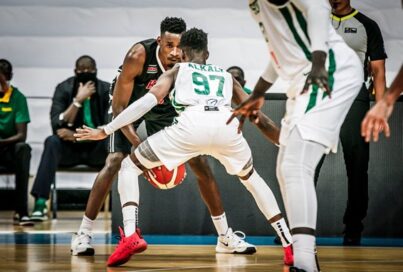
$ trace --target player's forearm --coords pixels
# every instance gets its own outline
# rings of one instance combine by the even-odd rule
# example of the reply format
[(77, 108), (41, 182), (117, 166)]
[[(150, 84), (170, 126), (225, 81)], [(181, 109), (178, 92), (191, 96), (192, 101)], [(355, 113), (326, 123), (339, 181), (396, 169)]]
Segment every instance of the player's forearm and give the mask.
[(269, 90), (273, 84), (273, 83), (267, 81), (261, 77), (260, 77), (254, 88), (252, 93), (251, 96), (259, 97), (263, 97), (267, 90)]
[(105, 126), (104, 130), (107, 135), (111, 134), (115, 131), (129, 124), (134, 122), (140, 118), (146, 113), (154, 107), (158, 103), (157, 98), (152, 94), (148, 93), (138, 100), (134, 102), (122, 112), (117, 116), (110, 123)]
[(130, 97), (132, 94), (134, 84), (133, 80), (124, 83), (121, 81), (125, 80), (118, 77), (113, 94), (112, 103), (112, 108), (113, 116), (117, 116), (126, 109), (129, 103)]
[(122, 128), (121, 129), (122, 132), (132, 145), (132, 146), (136, 147), (141, 143), (141, 139), (140, 138), (136, 132), (131, 124)]
[(331, 13), (329, 4), (323, 0), (319, 1), (315, 0), (304, 0), (306, 6), (307, 26), (308, 35), (310, 39), (311, 47), (312, 52), (317, 51), (321, 51), (328, 52), (328, 27)]
[(273, 143), (278, 145), (279, 144), (279, 140), (280, 130), (273, 121), (269, 118), (263, 113), (259, 111), (259, 122), (256, 124), (259, 129), (267, 139)]

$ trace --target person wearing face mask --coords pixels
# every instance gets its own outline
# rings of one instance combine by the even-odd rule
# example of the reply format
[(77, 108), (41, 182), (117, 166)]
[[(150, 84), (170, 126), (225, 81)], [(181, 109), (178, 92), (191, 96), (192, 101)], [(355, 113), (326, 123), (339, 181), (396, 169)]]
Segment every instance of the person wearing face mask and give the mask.
[(95, 128), (107, 123), (107, 113), (109, 105), (109, 92), (110, 84), (106, 82), (99, 80), (96, 75), (97, 71), (95, 60), (89, 56), (85, 55), (78, 58), (75, 65), (75, 76), (69, 78), (57, 85), (52, 101), (50, 116), (53, 135), (49, 136), (45, 141), (44, 145), (44, 149), (32, 189), (31, 193), (35, 200), (35, 205), (31, 218), (35, 221), (42, 221), (47, 219), (47, 215), (46, 202), (49, 197), (50, 188), (55, 179), (55, 174), (58, 167), (71, 167), (76, 165), (83, 164), (93, 167), (99, 168), (103, 167), (106, 156), (106, 142), (104, 141), (97, 143), (89, 142), (77, 143), (73, 136), (75, 129), (84, 125)]
[(31, 147), (25, 142), (27, 135), (27, 126), (30, 121), (30, 118), (26, 98), (16, 87), (10, 84), (13, 75), (11, 63), (5, 59), (0, 59), (0, 155), (0, 167), (6, 170), (15, 172), (15, 187), (16, 191), (15, 200), (15, 211), (14, 220), (16, 224), (23, 226), (29, 226), (33, 224), (28, 215), (28, 187), (29, 173), (31, 154)]

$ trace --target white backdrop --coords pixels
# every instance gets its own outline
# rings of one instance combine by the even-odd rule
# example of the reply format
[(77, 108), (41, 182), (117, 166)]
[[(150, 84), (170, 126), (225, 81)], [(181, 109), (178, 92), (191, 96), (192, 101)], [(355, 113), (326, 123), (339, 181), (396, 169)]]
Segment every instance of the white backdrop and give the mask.
[[(14, 66), (14, 77), (13, 84), (28, 96), (52, 96), (56, 84), (73, 75), (74, 63), (79, 55), (88, 54), (97, 60), (99, 78), (107, 81), (111, 81), (127, 50), (135, 42), (159, 35), (159, 22), (167, 16), (176, 16), (184, 18), (189, 28), (194, 26), (204, 29), (209, 35), (210, 62), (226, 67), (233, 65), (241, 66), (246, 72), (247, 85), (252, 88), (268, 60), (266, 46), (257, 26), (250, 16), (246, 0), (169, 0), (150, 1), (133, 0), (0, 0), (0, 57), (10, 60)], [(388, 55), (387, 66), (387, 79), (389, 83), (403, 61), (403, 13), (400, 0), (352, 0), (352, 5), (368, 16), (377, 21), (382, 31)], [(34, 151), (31, 167), (31, 174), (36, 172), (44, 138), (51, 133), (49, 121), (50, 100), (30, 99), (29, 103), (32, 122), (29, 126), (28, 141), (33, 145)], [(283, 92), (281, 81), (272, 91)]]

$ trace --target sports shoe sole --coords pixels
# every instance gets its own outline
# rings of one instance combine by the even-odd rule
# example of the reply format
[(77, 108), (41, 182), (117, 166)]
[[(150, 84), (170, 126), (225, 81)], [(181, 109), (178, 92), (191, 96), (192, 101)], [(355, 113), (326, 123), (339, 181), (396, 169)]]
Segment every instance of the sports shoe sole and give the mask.
[(216, 253), (231, 254), (249, 255), (256, 253), (256, 248), (254, 247), (247, 247), (246, 249), (242, 251), (230, 250), (220, 249), (216, 248)]
[(31, 221), (36, 222), (42, 222), (48, 220), (48, 216), (36, 217), (32, 217), (31, 215)]
[(133, 255), (138, 254), (146, 250), (148, 246), (147, 243), (141, 247), (134, 252), (133, 253), (132, 255), (128, 256), (128, 258), (121, 260), (117, 262), (111, 264), (107, 263), (107, 266), (110, 267), (115, 267), (119, 266), (128, 262)]
[(71, 249), (70, 251), (72, 256), (94, 256), (95, 252), (94, 248), (87, 248), (86, 250), (81, 252), (77, 252)]

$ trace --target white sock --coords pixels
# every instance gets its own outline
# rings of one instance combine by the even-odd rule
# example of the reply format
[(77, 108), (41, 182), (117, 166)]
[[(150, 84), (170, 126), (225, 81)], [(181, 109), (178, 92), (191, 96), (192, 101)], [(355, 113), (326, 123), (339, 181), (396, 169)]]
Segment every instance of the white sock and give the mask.
[(280, 237), (282, 244), (283, 247), (286, 247), (292, 244), (292, 237), (288, 227), (283, 217), (281, 219), (273, 223), (271, 223), (272, 226), (275, 230), (278, 236)]
[(281, 213), (278, 206), (277, 202), (271, 190), (264, 180), (259, 175), (255, 169), (253, 174), (246, 180), (239, 179), (242, 183), (253, 196), (261, 212), (263, 213), (267, 220), (270, 220), (272, 217)]
[(294, 262), (294, 266), (298, 268), (303, 269), (306, 271), (318, 272), (315, 257), (315, 237), (311, 235), (301, 234), (297, 234), (293, 236), (293, 242)]
[(78, 232), (80, 233), (82, 232), (87, 233), (91, 233), (92, 231), (94, 220), (91, 219), (84, 215)]
[(138, 177), (142, 172), (133, 162), (128, 155), (122, 162), (121, 168), (118, 174), (118, 190), (120, 198), (121, 204), (123, 206), (128, 203), (130, 204), (122, 208), (124, 230), (125, 236), (129, 236), (133, 234), (136, 230), (136, 226), (138, 222), (138, 214), (139, 194), (139, 186)]
[(128, 237), (135, 233), (136, 231), (136, 226), (138, 210), (138, 207), (133, 205), (128, 205), (130, 206), (123, 207), (122, 210), (123, 217), (124, 231), (126, 237)]
[(213, 222), (216, 230), (219, 236), (225, 236), (225, 235), (227, 232), (228, 228), (228, 224), (225, 213), (221, 214), (223, 215), (215, 216), (211, 216)]

